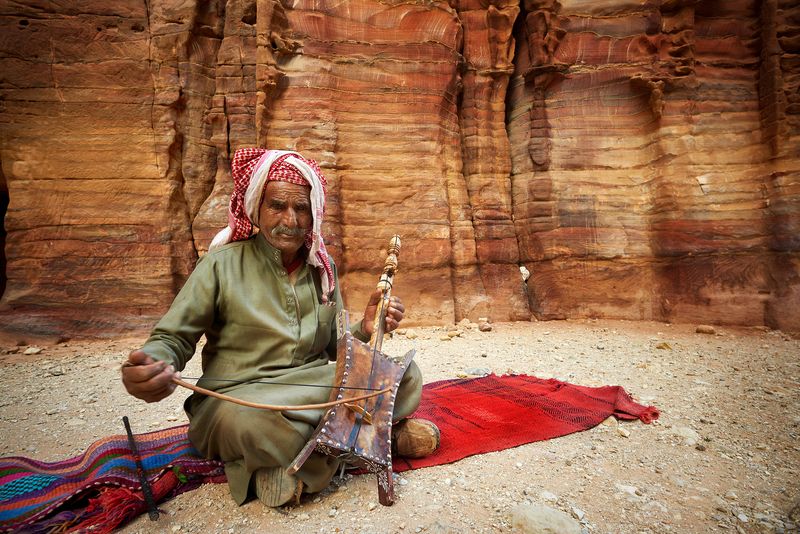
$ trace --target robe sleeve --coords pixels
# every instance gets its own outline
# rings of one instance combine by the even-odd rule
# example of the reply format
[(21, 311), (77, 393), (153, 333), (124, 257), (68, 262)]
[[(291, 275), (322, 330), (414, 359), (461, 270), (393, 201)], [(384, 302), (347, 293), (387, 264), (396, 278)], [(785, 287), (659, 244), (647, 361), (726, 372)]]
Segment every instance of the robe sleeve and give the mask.
[(142, 348), (144, 352), (155, 359), (169, 362), (179, 371), (183, 370), (193, 355), (200, 337), (214, 326), (220, 290), (215, 261), (207, 255), (200, 259), (183, 287), (176, 297), (167, 313), (161, 319)]

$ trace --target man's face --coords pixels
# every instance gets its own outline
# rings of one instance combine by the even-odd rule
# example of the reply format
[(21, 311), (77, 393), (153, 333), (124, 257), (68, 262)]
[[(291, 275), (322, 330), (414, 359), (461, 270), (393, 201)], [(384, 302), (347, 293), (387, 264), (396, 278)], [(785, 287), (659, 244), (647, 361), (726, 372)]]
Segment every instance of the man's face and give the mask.
[(259, 211), (259, 226), (265, 237), (270, 244), (282, 252), (284, 260), (291, 260), (303, 245), (307, 231), (311, 229), (313, 221), (310, 198), (310, 187), (287, 182), (269, 181), (266, 186), (263, 199)]

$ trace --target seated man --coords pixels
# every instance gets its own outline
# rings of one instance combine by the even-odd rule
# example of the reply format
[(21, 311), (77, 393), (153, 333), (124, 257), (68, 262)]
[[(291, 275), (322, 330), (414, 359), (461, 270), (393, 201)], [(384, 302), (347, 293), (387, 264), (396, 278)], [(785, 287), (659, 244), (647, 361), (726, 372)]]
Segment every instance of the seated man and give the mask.
[[(219, 233), (141, 350), (132, 351), (122, 368), (122, 381), (130, 394), (151, 403), (169, 396), (176, 387), (172, 381), (194, 353), (197, 341), (205, 334), (207, 342), (202, 351), (203, 376), (198, 385), (248, 401), (271, 404), (294, 405), (326, 402), (330, 389), (303, 385), (333, 385), (336, 350), (335, 316), (343, 307), (335, 265), (327, 254), (321, 234), (326, 182), (317, 164), (293, 152), (240, 149), (231, 161), (234, 186), (230, 204), (229, 226)], [(280, 506), (303, 492), (318, 492), (328, 485), (340, 461), (315, 452), (294, 476), (285, 470), (311, 436), (324, 410), (278, 412), (251, 408), (195, 393), (186, 400), (185, 407), (190, 420), (189, 439), (204, 456), (223, 460), (232, 496), (241, 505), (252, 491), (268, 506)], [(431, 422), (407, 419), (394, 426), (395, 454), (419, 457), (428, 454), (438, 446), (439, 432)], [(418, 367), (412, 361), (400, 384), (394, 409), (394, 422), (405, 418), (417, 408), (421, 394), (422, 378)], [(377, 290), (368, 302), (362, 322), (350, 328), (355, 337), (368, 342), (381, 294)], [(386, 332), (394, 330), (404, 316), (404, 305), (393, 296), (386, 317)]]

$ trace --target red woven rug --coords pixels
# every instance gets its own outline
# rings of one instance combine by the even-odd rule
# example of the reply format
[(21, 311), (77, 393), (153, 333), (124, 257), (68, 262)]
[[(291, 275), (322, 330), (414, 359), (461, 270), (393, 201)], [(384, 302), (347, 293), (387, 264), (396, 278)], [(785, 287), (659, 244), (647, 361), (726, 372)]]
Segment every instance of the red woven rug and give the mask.
[(413, 460), (395, 459), (393, 469), (398, 472), (406, 470), (450, 463), (472, 455), (502, 450), (528, 443), (545, 440), (592, 428), (610, 416), (625, 420), (639, 419), (646, 424), (658, 418), (659, 412), (657, 408), (636, 403), (621, 386), (588, 387), (570, 384), (553, 379), (544, 379), (523, 375), (490, 376), (474, 379), (446, 380), (425, 385), (420, 406), (413, 416), (433, 420), (441, 431), (441, 444), (437, 452), (426, 458)]

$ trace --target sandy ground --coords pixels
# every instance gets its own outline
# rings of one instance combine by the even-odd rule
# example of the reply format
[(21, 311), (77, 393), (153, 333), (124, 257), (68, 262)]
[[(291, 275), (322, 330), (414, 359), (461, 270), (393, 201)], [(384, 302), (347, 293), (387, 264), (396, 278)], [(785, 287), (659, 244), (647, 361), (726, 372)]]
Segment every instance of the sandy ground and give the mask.
[[(693, 532), (798, 532), (800, 505), (800, 342), (776, 330), (716, 328), (716, 334), (696, 334), (694, 325), (588, 320), (493, 325), (492, 332), (481, 332), (473, 325), (461, 325), (461, 335), (445, 342), (445, 328), (414, 328), (385, 342), (384, 351), (396, 355), (414, 347), (427, 382), (479, 372), (520, 373), (560, 379), (583, 385), (623, 385), (639, 402), (656, 405), (663, 413), (655, 424), (607, 422), (589, 431), (400, 475), (396, 482), (397, 502), (393, 507), (378, 506), (375, 479), (371, 476), (344, 476), (319, 495), (306, 497), (300, 505), (269, 510), (255, 500), (241, 507), (232, 503), (226, 485), (207, 485), (162, 505), (163, 516), (155, 524), (144, 515), (124, 528), (123, 532), (315, 532), (380, 533), (511, 532), (512, 511), (519, 506), (541, 504), (567, 513), (588, 533)], [(185, 423), (181, 403), (189, 391), (180, 390), (163, 402), (151, 406), (127, 396), (118, 378), (118, 365), (142, 339), (121, 339), (103, 342), (67, 342), (51, 346), (0, 347), (0, 455), (22, 455), (53, 462), (82, 452), (94, 439), (124, 432), (121, 416), (128, 415), (136, 433)], [(197, 357), (185, 374), (196, 373)]]

